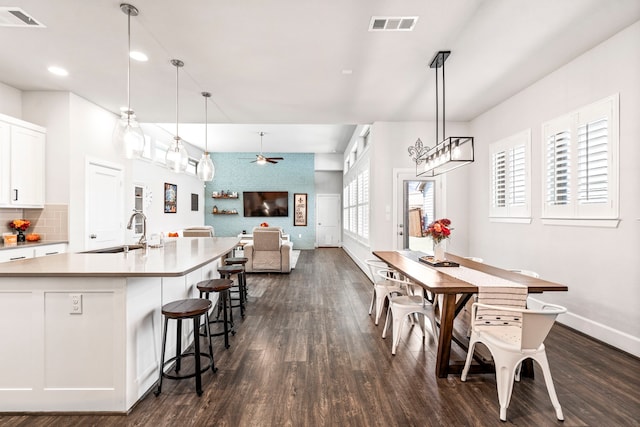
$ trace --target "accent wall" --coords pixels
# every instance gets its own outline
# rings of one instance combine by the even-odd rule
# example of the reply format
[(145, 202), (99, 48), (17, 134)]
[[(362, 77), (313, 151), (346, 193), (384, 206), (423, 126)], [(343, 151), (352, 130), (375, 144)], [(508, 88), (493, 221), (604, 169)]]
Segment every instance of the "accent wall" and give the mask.
[[(213, 181), (205, 185), (205, 224), (213, 226), (216, 236), (235, 236), (244, 230), (249, 233), (263, 222), (267, 222), (271, 226), (280, 226), (291, 238), (295, 249), (313, 249), (315, 245), (315, 164), (314, 153), (264, 153), (269, 157), (285, 157), (276, 164), (259, 165), (251, 162), (256, 156), (250, 153), (211, 153), (215, 168), (215, 175)], [(245, 217), (243, 211), (243, 191), (288, 191), (288, 217)], [(294, 226), (294, 193), (307, 193), (307, 226)], [(211, 194), (215, 191), (237, 193), (239, 198), (214, 199)], [(222, 210), (230, 211), (236, 209), (237, 214), (220, 214)], [(212, 214), (215, 205), (219, 214)]]

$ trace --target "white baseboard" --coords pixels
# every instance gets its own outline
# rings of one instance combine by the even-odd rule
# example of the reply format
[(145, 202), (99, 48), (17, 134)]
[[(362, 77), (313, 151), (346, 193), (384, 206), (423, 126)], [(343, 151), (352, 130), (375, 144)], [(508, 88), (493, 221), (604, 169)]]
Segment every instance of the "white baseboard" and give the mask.
[[(635, 356), (640, 358), (640, 338), (618, 330), (571, 312), (568, 312), (559, 316), (557, 320), (560, 323), (622, 350)], [(527, 301), (531, 308), (539, 308), (544, 302), (535, 298), (529, 297)]]

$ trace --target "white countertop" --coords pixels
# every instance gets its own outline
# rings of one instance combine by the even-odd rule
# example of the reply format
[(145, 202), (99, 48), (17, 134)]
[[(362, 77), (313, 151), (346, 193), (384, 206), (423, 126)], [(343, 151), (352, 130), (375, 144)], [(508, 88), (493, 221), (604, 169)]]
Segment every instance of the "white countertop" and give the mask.
[(168, 239), (164, 247), (134, 250), (127, 253), (102, 254), (90, 253), (67, 253), (15, 261), (0, 264), (0, 277), (70, 277), (74, 276), (93, 277), (159, 277), (182, 276), (218, 258), (232, 250), (237, 244), (240, 239), (233, 237), (189, 238)]

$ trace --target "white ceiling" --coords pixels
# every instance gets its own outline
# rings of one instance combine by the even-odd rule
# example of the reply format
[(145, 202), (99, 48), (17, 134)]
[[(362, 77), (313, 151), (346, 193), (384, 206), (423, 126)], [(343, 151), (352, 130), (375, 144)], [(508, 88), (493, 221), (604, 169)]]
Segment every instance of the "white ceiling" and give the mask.
[[(204, 146), (204, 102), (201, 91), (211, 91), (209, 142), (211, 151), (258, 151), (260, 131), (265, 131), (264, 152), (343, 152), (355, 124), (389, 121), (433, 120), (435, 116), (435, 74), (427, 65), (438, 50), (453, 51), (446, 64), (447, 120), (469, 121), (640, 18), (639, 0), (323, 0), (222, 1), (218, 0), (129, 0), (141, 13), (131, 21), (132, 49), (144, 51), (150, 58), (146, 63), (131, 62), (131, 105), (142, 123), (175, 123), (176, 69), (168, 62), (174, 57), (186, 62), (180, 73), (180, 135), (189, 142)], [(115, 113), (126, 103), (127, 39), (127, 17), (120, 9), (118, 0), (0, 0), (0, 6), (19, 6), (47, 28), (0, 27), (0, 81), (22, 90), (69, 90)], [(371, 16), (420, 16), (413, 32), (368, 32)], [(54, 64), (68, 69), (70, 75), (62, 78), (49, 74), (46, 67)]]

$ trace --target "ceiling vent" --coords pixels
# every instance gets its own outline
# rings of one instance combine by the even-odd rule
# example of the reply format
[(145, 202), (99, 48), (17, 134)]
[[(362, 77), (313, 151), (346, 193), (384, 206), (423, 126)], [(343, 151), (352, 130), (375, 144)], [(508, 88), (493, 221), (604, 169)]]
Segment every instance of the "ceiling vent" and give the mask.
[(38, 27), (43, 28), (46, 26), (39, 22), (23, 10), (17, 7), (0, 7), (0, 27)]
[(418, 19), (418, 16), (398, 17), (389, 17), (373, 16), (370, 21), (369, 27), (369, 31), (411, 31), (413, 30)]

